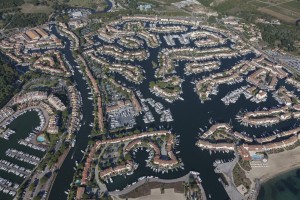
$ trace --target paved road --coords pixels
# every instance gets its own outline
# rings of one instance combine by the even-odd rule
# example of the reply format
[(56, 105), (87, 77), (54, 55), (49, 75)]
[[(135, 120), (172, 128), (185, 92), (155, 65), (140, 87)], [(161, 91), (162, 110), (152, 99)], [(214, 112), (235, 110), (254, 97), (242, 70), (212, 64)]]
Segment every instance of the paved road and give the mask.
[(218, 173), (222, 173), (229, 179), (228, 182), (229, 185), (227, 186), (224, 185), (224, 189), (225, 189), (230, 199), (235, 200), (241, 200), (245, 199), (243, 195), (238, 191), (235, 185), (233, 180), (233, 176), (232, 172), (234, 167), (238, 161), (238, 157), (239, 156), (235, 155), (235, 159), (233, 161), (219, 164), (215, 169), (215, 172)]

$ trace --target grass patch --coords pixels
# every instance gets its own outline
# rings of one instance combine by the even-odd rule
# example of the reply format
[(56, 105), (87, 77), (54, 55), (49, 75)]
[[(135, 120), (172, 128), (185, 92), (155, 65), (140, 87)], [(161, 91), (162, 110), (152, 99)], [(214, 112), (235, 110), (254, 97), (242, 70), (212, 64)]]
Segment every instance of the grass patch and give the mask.
[(283, 21), (287, 23), (294, 23), (295, 20), (296, 19), (289, 16), (282, 14), (277, 11), (279, 10), (274, 8), (276, 7), (273, 7), (273, 9), (265, 8), (260, 8), (257, 10), (263, 13), (271, 16), (278, 19)]
[(234, 183), (236, 186), (237, 187), (244, 184), (245, 188), (249, 189), (251, 185), (251, 182), (249, 178), (247, 178), (245, 172), (240, 167), (238, 164), (236, 164), (233, 170), (233, 175)]
[(280, 6), (271, 6), (273, 7), (269, 7), (269, 9), (279, 13), (283, 15), (285, 15), (295, 19), (299, 18), (299, 13), (297, 12), (295, 12), (291, 10), (284, 8)]
[(87, 8), (94, 9), (99, 11), (104, 9), (105, 8), (107, 3), (103, 0), (68, 0), (67, 2), (63, 0), (60, 1), (60, 2), (65, 4), (71, 7), (82, 7)]
[(43, 13), (50, 14), (53, 10), (50, 6), (44, 5), (35, 5), (28, 3), (24, 3), (21, 7), (21, 12), (24, 13)]
[(258, 7), (262, 7), (269, 6), (269, 4), (261, 1), (255, 1), (251, 2), (251, 4)]
[(239, 159), (239, 163), (241, 167), (242, 168), (247, 171), (250, 171), (251, 169), (250, 161), (246, 161), (240, 158)]
[(292, 2), (288, 2), (280, 5), (280, 7), (286, 8), (293, 11), (300, 13), (300, 2), (298, 1), (290, 1)]

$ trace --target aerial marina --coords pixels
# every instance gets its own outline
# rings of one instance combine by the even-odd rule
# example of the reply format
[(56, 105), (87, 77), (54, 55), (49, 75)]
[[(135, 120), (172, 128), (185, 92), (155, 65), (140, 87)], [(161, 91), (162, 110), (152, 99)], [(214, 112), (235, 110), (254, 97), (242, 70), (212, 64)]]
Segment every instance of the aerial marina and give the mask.
[(12, 196), (15, 196), (16, 193), (18, 188), (19, 188), (19, 184), (13, 183), (10, 181), (6, 179), (0, 177), (0, 191), (6, 194), (8, 194)]
[[(290, 151), (297, 152), (299, 148), (300, 130), (299, 126), (300, 110), (300, 80), (294, 70), (268, 54), (266, 50), (254, 45), (258, 38), (262, 38), (259, 28), (236, 18), (212, 15), (208, 17), (138, 14), (114, 15), (110, 11), (124, 9), (118, 1), (108, 0), (108, 9), (102, 12), (81, 8), (65, 8), (49, 17), (48, 22), (39, 26), (15, 30), (0, 40), (0, 52), (13, 66), (23, 69), (25, 74), (14, 84), (19, 87), (0, 108), (0, 144), (2, 148), (0, 155), (0, 199), (20, 198), (25, 199), (62, 199), (135, 198), (143, 190), (150, 194), (157, 189), (160, 195), (177, 193), (188, 199), (219, 199), (248, 200), (257, 198), (261, 184), (258, 180), (263, 177), (255, 169), (276, 168), (276, 157)], [(194, 9), (200, 5), (198, 1), (187, 0), (170, 4), (179, 8)], [(138, 8), (145, 11), (154, 5), (138, 3)]]
[(17, 159), (18, 160), (29, 163), (29, 164), (36, 165), (39, 163), (40, 159), (41, 158), (25, 153), (24, 152), (13, 149), (9, 149), (5, 152), (6, 156)]
[(2, 170), (8, 173), (12, 173), (19, 177), (24, 178), (28, 176), (29, 174), (30, 176), (31, 170), (25, 168), (9, 162), (5, 160), (0, 160), (0, 170)]

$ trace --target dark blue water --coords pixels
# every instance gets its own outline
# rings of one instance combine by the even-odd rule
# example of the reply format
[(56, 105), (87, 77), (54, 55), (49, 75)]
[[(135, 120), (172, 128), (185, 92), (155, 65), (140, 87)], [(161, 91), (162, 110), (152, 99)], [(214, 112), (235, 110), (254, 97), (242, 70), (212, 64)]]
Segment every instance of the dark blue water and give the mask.
[[(243, 95), (235, 104), (225, 106), (221, 100), (227, 93), (242, 86), (247, 85), (247, 81), (232, 85), (220, 85), (218, 95), (212, 96), (212, 100), (201, 104), (198, 96), (193, 90), (194, 86), (190, 83), (194, 78), (198, 78), (204, 75), (209, 75), (209, 73), (204, 73), (197, 76), (184, 76), (183, 71), (185, 62), (179, 62), (179, 66), (176, 69), (177, 74), (185, 80), (182, 85), (183, 95), (184, 101), (177, 101), (172, 104), (165, 102), (162, 98), (154, 96), (149, 90), (149, 82), (155, 80), (154, 73), (151, 62), (157, 61), (157, 55), (162, 48), (168, 48), (163, 40), (162, 44), (160, 48), (153, 49), (145, 47), (151, 54), (147, 60), (139, 62), (137, 61), (128, 63), (142, 66), (145, 71), (146, 80), (138, 86), (129, 82), (121, 75), (115, 73), (115, 79), (120, 81), (130, 87), (140, 90), (145, 98), (151, 98), (162, 103), (166, 108), (170, 108), (175, 122), (167, 124), (157, 122), (149, 126), (157, 127), (161, 125), (172, 127), (172, 132), (180, 136), (180, 144), (175, 151), (180, 151), (179, 158), (181, 158), (185, 166), (185, 170), (180, 170), (176, 172), (171, 172), (167, 174), (155, 173), (143, 164), (145, 157), (141, 156), (136, 160), (140, 165), (133, 175), (125, 177), (121, 176), (117, 176), (113, 178), (113, 183), (107, 185), (109, 190), (121, 189), (134, 182), (141, 176), (157, 176), (164, 179), (168, 179), (177, 178), (184, 175), (192, 170), (200, 172), (204, 188), (207, 194), (211, 194), (212, 199), (229, 199), (222, 185), (217, 181), (218, 177), (213, 170), (213, 161), (218, 158), (225, 159), (232, 158), (233, 154), (214, 154), (210, 155), (208, 151), (203, 151), (195, 146), (198, 136), (199, 128), (209, 128), (209, 119), (219, 122), (231, 123), (236, 131), (245, 131), (250, 134), (255, 135), (259, 135), (263, 133), (273, 131), (275, 127), (252, 128), (243, 126), (234, 119), (239, 111), (249, 110), (253, 110), (264, 107), (272, 107), (277, 105), (277, 102), (269, 95), (267, 102), (256, 104), (245, 99)], [(246, 55), (248, 56), (229, 59), (222, 59), (221, 69), (214, 72), (217, 72), (229, 69), (242, 59), (250, 60), (255, 56), (252, 54)], [(290, 120), (279, 124), (276, 128), (288, 129), (294, 121)], [(105, 56), (105, 58), (111, 62), (117, 62), (112, 56)], [(95, 39), (103, 44), (107, 44), (96, 37)], [(144, 128), (140, 119), (139, 127)], [(179, 47), (178, 42), (176, 47)], [(229, 46), (229, 43), (224, 46)]]
[[(67, 195), (63, 192), (68, 190), (73, 179), (73, 175), (75, 171), (73, 168), (75, 167), (75, 161), (80, 161), (83, 155), (80, 150), (84, 150), (87, 146), (88, 138), (89, 133), (90, 135), (92, 128), (88, 125), (94, 121), (93, 112), (93, 106), (92, 101), (88, 99), (88, 93), (90, 92), (87, 88), (87, 81), (83, 80), (81, 75), (76, 67), (74, 67), (78, 65), (75, 60), (70, 49), (70, 41), (66, 38), (59, 36), (55, 27), (53, 27), (52, 32), (56, 35), (61, 39), (65, 40), (65, 48), (61, 52), (66, 58), (74, 68), (74, 74), (73, 79), (77, 84), (77, 88), (81, 93), (83, 105), (82, 106), (82, 113), (83, 117), (82, 122), (85, 122), (85, 125), (82, 125), (80, 129), (76, 135), (76, 148), (72, 149), (66, 158), (62, 166), (59, 171), (56, 179), (53, 185), (52, 190), (50, 194), (49, 199), (54, 200), (67, 199)], [(71, 158), (73, 154), (73, 159)]]
[[(29, 134), (35, 128), (39, 125), (39, 118), (37, 114), (38, 113), (31, 111), (33, 112), (28, 112), (23, 115), (20, 116), (13, 121), (8, 127), (9, 128), (17, 132), (12, 135), (11, 134), (9, 141), (8, 141), (4, 139), (0, 138), (0, 159), (6, 160), (10, 162), (26, 168), (29, 169), (33, 169), (35, 166), (32, 165), (9, 157), (5, 155), (5, 151), (10, 148), (13, 148), (19, 151), (22, 151), (26, 153), (40, 157), (41, 157), (45, 154), (44, 153), (22, 145), (19, 145), (18, 142), (21, 139), (25, 139)], [(4, 171), (0, 170), (0, 177), (4, 178), (12, 182), (16, 183), (21, 184), (24, 179), (11, 173), (7, 173)], [(13, 197), (9, 195), (5, 195), (4, 193), (0, 192), (0, 199), (6, 200), (13, 199)]]
[[(245, 81), (241, 83), (233, 85), (220, 85), (218, 95), (212, 96), (212, 100), (201, 104), (198, 96), (193, 90), (194, 85), (190, 83), (196, 76), (184, 76), (183, 71), (184, 62), (179, 63), (180, 66), (176, 68), (177, 74), (185, 80), (182, 85), (184, 101), (177, 101), (173, 104), (167, 103), (161, 98), (157, 97), (150, 93), (149, 88), (149, 82), (155, 80), (151, 60), (157, 61), (157, 55), (160, 50), (165, 47), (164, 42), (161, 48), (149, 49), (151, 56), (145, 61), (130, 63), (141, 65), (145, 71), (146, 80), (140, 85), (135, 85), (129, 82), (119, 74), (115, 74), (116, 79), (130, 87), (140, 90), (145, 98), (150, 97), (157, 101), (163, 103), (166, 108), (170, 108), (174, 119), (174, 123), (154, 123), (149, 126), (157, 127), (160, 125), (171, 128), (173, 133), (180, 136), (180, 144), (174, 151), (180, 151), (179, 157), (185, 165), (185, 169), (165, 174), (157, 173), (146, 167), (144, 163), (147, 154), (139, 154), (136, 160), (140, 165), (133, 175), (125, 177), (121, 176), (117, 176), (113, 178), (113, 184), (107, 184), (109, 190), (121, 189), (134, 182), (141, 176), (155, 176), (166, 179), (177, 178), (184, 175), (192, 170), (200, 172), (204, 188), (207, 194), (211, 194), (212, 199), (222, 200), (229, 199), (225, 191), (213, 169), (213, 163), (215, 159), (230, 159), (234, 155), (220, 153), (210, 155), (208, 151), (203, 151), (195, 146), (198, 136), (199, 128), (209, 128), (209, 119), (219, 122), (231, 123), (236, 131), (245, 131), (250, 134), (255, 135), (259, 135), (265, 132), (272, 132), (276, 127), (260, 128), (251, 128), (240, 125), (235, 119), (235, 117), (239, 111), (250, 110), (254, 110), (258, 108), (276, 106), (277, 102), (269, 95), (267, 102), (256, 104), (245, 99), (243, 95), (235, 104), (225, 106), (220, 99), (225, 96), (228, 92), (247, 84)], [(88, 93), (86, 82), (82, 80), (82, 76), (74, 67), (75, 73), (73, 78), (78, 85), (78, 90), (82, 93), (83, 103), (82, 111), (83, 113), (83, 121), (86, 121), (86, 125), (81, 127), (77, 135), (76, 151), (74, 153), (74, 159), (70, 159), (73, 152), (69, 154), (60, 170), (51, 192), (50, 199), (66, 199), (64, 192), (69, 188), (72, 181), (74, 170), (75, 160), (79, 161), (82, 157), (80, 150), (85, 149), (91, 129), (88, 124), (93, 121), (92, 113), (93, 109), (92, 102), (87, 99)], [(223, 59), (220, 71), (228, 69), (235, 65), (237, 61), (243, 59), (250, 60), (255, 56), (250, 53), (248, 56), (229, 59)], [(62, 52), (73, 66), (77, 65), (69, 49), (69, 42), (67, 38), (62, 38), (66, 43), (66, 47)], [(296, 123), (293, 119), (279, 124), (276, 129), (287, 129)], [(145, 129), (144, 123), (139, 123), (140, 129)], [(116, 61), (111, 57), (105, 57), (112, 62)], [(53, 33), (57, 35), (56, 29), (53, 29)]]
[(300, 169), (296, 169), (282, 174), (268, 181), (262, 185), (258, 199), (259, 200), (299, 200), (300, 198)]

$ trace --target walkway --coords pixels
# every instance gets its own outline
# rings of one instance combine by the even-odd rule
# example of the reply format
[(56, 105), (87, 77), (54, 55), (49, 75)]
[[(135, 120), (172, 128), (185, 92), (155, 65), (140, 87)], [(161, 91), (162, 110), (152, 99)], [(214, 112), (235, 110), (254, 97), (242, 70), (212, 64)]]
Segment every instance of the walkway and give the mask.
[(215, 169), (215, 172), (218, 173), (223, 173), (226, 178), (227, 176), (228, 183), (229, 185), (227, 186), (223, 184), (224, 188), (226, 191), (230, 199), (235, 200), (241, 200), (245, 199), (243, 195), (238, 191), (234, 183), (233, 178), (233, 169), (238, 161), (238, 157), (236, 154), (235, 157), (233, 161), (219, 164)]

